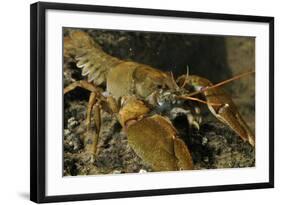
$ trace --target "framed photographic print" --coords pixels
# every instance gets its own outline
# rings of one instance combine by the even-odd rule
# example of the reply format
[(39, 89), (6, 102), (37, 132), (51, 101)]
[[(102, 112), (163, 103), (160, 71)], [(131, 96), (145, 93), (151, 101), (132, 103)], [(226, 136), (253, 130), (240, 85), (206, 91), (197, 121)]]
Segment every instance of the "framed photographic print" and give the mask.
[(103, 6), (39, 2), (31, 5), (31, 180), (30, 184), (31, 200), (39, 203), (65, 201), (116, 198), (233, 190), (268, 188), (274, 187), (274, 27), (274, 17), (237, 15)]

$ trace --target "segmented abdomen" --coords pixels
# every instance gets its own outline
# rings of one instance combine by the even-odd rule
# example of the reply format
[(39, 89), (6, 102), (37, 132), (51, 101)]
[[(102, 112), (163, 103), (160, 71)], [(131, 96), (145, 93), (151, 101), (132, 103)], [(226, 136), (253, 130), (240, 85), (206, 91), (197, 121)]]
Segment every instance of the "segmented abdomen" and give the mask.
[(82, 75), (88, 77), (88, 82), (93, 82), (97, 85), (99, 85), (106, 82), (106, 79), (108, 71), (119, 64), (123, 62), (123, 61), (109, 55), (105, 53), (102, 49), (87, 33), (80, 31), (73, 31), (75, 32), (70, 32), (69, 36), (64, 38), (64, 57), (71, 57), (75, 59), (77, 67), (82, 68)]

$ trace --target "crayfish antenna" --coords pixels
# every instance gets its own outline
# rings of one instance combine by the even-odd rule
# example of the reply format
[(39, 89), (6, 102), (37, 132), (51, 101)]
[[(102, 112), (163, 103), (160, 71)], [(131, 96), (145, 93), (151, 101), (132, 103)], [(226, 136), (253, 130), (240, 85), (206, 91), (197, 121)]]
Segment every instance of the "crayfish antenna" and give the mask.
[(180, 87), (182, 88), (186, 85), (188, 77), (189, 77), (189, 72), (190, 70), (188, 65), (187, 63), (186, 70), (186, 74), (184, 82), (182, 86)]
[(172, 72), (169, 72), (171, 77), (172, 82), (176, 89), (177, 90), (179, 90), (179, 87), (175, 80), (174, 76)]
[[(199, 90), (191, 93), (189, 95), (188, 93), (188, 97), (190, 97), (204, 92), (221, 86), (231, 82), (237, 80), (241, 78), (249, 75), (254, 73), (256, 72), (252, 70), (247, 72), (246, 72), (235, 76), (229, 79), (228, 79), (216, 84), (212, 84), (211, 86), (206, 86)], [(192, 84), (191, 82), (190, 84)]]

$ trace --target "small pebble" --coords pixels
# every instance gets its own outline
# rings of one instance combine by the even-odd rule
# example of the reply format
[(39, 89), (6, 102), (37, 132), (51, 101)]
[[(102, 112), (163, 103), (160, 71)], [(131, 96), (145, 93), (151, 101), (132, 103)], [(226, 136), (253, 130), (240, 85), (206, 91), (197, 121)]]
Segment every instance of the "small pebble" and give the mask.
[(69, 135), (70, 134), (70, 130), (68, 129), (64, 129), (64, 135)]
[(90, 159), (90, 163), (92, 163), (93, 164), (95, 160), (93, 155), (91, 155)]
[(141, 169), (140, 169), (139, 173), (147, 173), (147, 170)]
[(73, 149), (74, 151), (78, 150), (79, 147), (77, 143), (75, 143)]
[(113, 174), (120, 174), (122, 172), (119, 170), (115, 170), (114, 169)]
[(70, 122), (76, 120), (74, 119), (76, 118), (72, 117), (68, 119), (69, 124)]
[(71, 121), (68, 125), (68, 126), (70, 129), (73, 128), (79, 124), (77, 121)]
[(202, 145), (205, 146), (208, 142), (208, 138), (207, 137), (203, 137), (202, 140)]
[(209, 158), (208, 157), (204, 157), (203, 161), (205, 162), (209, 162)]

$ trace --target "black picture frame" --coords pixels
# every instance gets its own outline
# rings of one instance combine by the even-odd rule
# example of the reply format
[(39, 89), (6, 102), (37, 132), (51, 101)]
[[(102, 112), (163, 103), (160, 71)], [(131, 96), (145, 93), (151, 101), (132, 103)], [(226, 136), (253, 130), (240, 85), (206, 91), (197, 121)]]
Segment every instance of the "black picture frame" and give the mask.
[[(115, 7), (91, 5), (56, 3), (39, 2), (31, 5), (30, 10), (30, 48), (31, 52), (30, 61), (31, 62), (30, 79), (30, 111), (30, 180), (30, 199), (35, 202), (39, 203), (84, 200), (102, 199), (147, 196), (194, 193), (203, 192), (211, 192), (252, 189), (269, 188), (274, 188), (274, 18), (262, 16), (236, 15), (210, 13), (194, 12), (135, 8)], [(269, 24), (269, 101), (269, 149), (269, 182), (230, 185), (210, 186), (186, 188), (178, 188), (151, 190), (132, 191), (120, 192), (97, 193), (51, 196), (46, 196), (45, 188), (46, 182), (45, 147), (46, 145), (45, 140), (46, 129), (45, 125), (46, 107), (46, 81), (45, 77), (46, 71), (45, 65), (46, 61), (45, 57), (46, 19), (46, 13), (47, 9), (60, 10), (110, 13), (133, 14), (140, 15), (163, 16), (186, 18), (242, 21), (253, 22), (261, 22)]]

